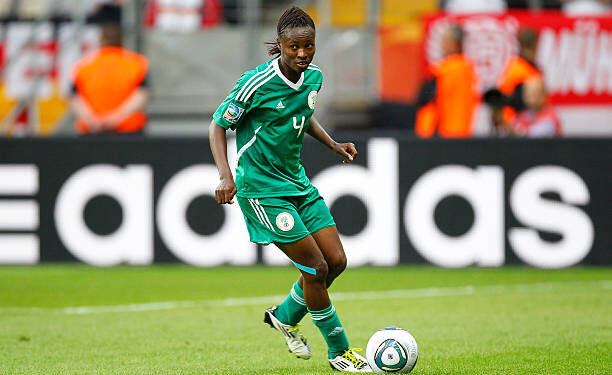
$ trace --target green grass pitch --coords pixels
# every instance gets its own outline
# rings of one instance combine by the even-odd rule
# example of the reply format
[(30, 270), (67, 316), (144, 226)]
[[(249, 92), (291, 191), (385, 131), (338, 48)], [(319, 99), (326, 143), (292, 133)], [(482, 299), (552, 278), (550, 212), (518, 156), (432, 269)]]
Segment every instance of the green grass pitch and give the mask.
[[(296, 269), (266, 267), (201, 269), (178, 265), (142, 267), (95, 268), (82, 265), (42, 265), (33, 267), (0, 267), (0, 374), (330, 374), (324, 341), (308, 317), (303, 321), (303, 330), (313, 347), (313, 358), (305, 362), (290, 356), (280, 335), (262, 323), (264, 309), (281, 299), (297, 276)], [(450, 270), (426, 266), (407, 266), (394, 268), (360, 268), (347, 270), (331, 288), (332, 297), (353, 346), (364, 348), (370, 335), (384, 326), (399, 326), (411, 331), (419, 345), (419, 359), (413, 374), (612, 374), (612, 269), (599, 267), (558, 270), (541, 270), (525, 267), (486, 269), (473, 268)]]

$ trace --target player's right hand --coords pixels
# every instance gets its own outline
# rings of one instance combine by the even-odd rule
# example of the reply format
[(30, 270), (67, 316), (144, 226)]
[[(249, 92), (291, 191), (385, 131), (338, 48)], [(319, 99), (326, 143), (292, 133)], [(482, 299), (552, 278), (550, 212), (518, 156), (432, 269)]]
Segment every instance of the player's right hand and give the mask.
[(226, 179), (228, 178), (221, 178), (218, 186), (215, 191), (215, 198), (217, 203), (222, 204), (227, 204), (225, 203), (233, 204), (234, 202), (233, 198), (237, 191), (235, 183), (232, 178)]

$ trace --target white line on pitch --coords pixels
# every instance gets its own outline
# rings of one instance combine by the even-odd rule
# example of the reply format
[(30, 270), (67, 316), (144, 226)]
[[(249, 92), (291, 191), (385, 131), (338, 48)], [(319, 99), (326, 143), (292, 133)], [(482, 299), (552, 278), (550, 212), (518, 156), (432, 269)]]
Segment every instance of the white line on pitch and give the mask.
[[(483, 286), (435, 287), (429, 288), (371, 291), (345, 292), (331, 293), (332, 300), (337, 301), (417, 298), (475, 295), (479, 294), (492, 295), (497, 294), (553, 291), (558, 290), (562, 291), (567, 288), (598, 287), (605, 289), (612, 289), (612, 279), (587, 282), (554, 282), (523, 284), (503, 284)], [(229, 298), (217, 300), (202, 300), (168, 301), (122, 305), (94, 306), (81, 306), (57, 308), (33, 307), (0, 307), (0, 313), (52, 313), (76, 315), (103, 313), (153, 311), (207, 307), (239, 307), (274, 304), (284, 299), (286, 295), (270, 295), (269, 296), (238, 298)]]

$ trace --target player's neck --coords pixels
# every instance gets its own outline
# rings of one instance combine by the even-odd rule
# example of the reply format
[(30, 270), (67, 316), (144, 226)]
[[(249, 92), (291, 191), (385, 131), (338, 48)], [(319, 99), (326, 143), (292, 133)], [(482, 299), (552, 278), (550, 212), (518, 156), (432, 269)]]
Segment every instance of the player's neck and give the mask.
[(280, 70), (283, 75), (290, 81), (294, 83), (296, 83), (300, 80), (301, 76), (301, 73), (293, 70), (287, 66), (286, 66), (282, 60), (283, 59), (279, 59), (278, 64)]

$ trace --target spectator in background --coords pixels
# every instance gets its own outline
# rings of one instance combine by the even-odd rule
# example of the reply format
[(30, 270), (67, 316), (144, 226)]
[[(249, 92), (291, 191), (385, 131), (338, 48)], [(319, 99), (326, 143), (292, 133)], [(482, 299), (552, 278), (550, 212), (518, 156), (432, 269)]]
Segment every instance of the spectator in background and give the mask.
[(454, 24), (446, 30), (442, 39), (442, 47), (445, 57), (428, 68), (430, 77), (421, 88), (417, 104), (418, 108), (415, 127), (416, 134), (421, 137), (431, 137), (436, 134), (442, 137), (470, 137), (473, 133), (473, 120), (475, 108), (479, 101), (477, 90), (477, 75), (472, 61), (462, 53), (463, 37), (463, 30)]
[(497, 120), (502, 124), (498, 128), (500, 134), (505, 134), (526, 137), (557, 137), (561, 136), (561, 124), (553, 108), (548, 102), (547, 95), (544, 83), (542, 77), (534, 77), (525, 81), (522, 95), (526, 108), (520, 112), (511, 123), (502, 118)]
[(525, 108), (522, 92), (524, 82), (530, 79), (535, 78), (542, 77), (542, 73), (538, 66), (534, 62), (536, 57), (538, 36), (535, 30), (526, 28), (519, 31), (517, 36), (519, 47), (519, 54), (510, 58), (506, 63), (498, 80), (498, 87), (500, 92), (509, 98), (509, 106), (502, 107), (503, 115), (506, 122), (512, 122), (517, 111), (519, 111)]
[(122, 34), (120, 26), (115, 24), (102, 25), (101, 46), (99, 50), (87, 56), (75, 64), (72, 71), (73, 87), (73, 96), (71, 100), (71, 106), (76, 115), (76, 127), (79, 134), (109, 134), (113, 133), (132, 134), (142, 134), (146, 121), (144, 107), (148, 101), (147, 80), (148, 62), (146, 57), (129, 51), (122, 48)]

